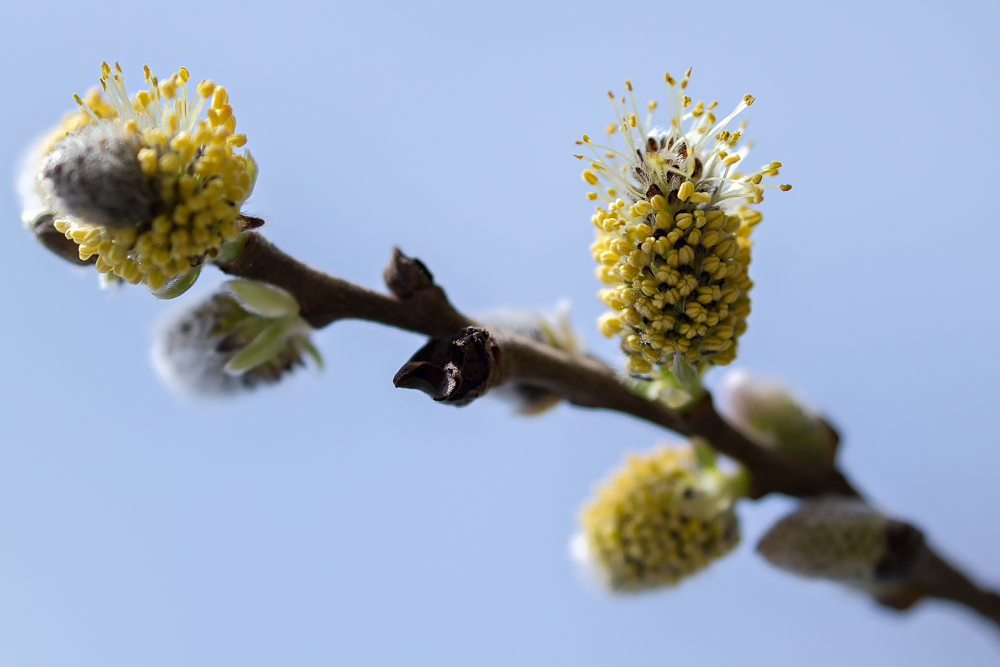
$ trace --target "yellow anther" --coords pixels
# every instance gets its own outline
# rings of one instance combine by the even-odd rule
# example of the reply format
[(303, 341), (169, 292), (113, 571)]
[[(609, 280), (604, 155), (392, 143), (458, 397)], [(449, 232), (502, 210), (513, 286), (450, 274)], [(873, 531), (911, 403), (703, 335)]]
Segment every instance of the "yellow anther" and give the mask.
[(711, 195), (707, 193), (696, 193), (691, 194), (690, 200), (695, 203), (707, 203), (711, 201)]
[(594, 192), (587, 192), (586, 195), (587, 199), (592, 201), (597, 199), (598, 197), (598, 193)]
[(139, 133), (139, 129), (137, 121), (133, 119), (130, 119), (124, 123), (124, 129), (126, 133), (132, 135), (136, 135)]
[(610, 337), (616, 334), (621, 329), (622, 321), (615, 313), (606, 313), (601, 315), (598, 321), (599, 330), (606, 336)]
[(608, 135), (612, 135), (617, 129), (617, 124), (613, 122), (612, 122), (607, 125), (606, 130), (605, 130)]
[(626, 79), (625, 82), (626, 85), (628, 90), (631, 92), (633, 89), (632, 90), (632, 85), (630, 80)]
[(747, 94), (745, 95), (744, 96), (743, 101), (746, 106), (750, 106), (755, 100), (755, 99), (752, 95), (748, 94)]
[(578, 159), (584, 159), (584, 156), (581, 154), (577, 154), (575, 153), (572, 155)]
[(216, 109), (220, 109), (228, 103), (228, 95), (224, 87), (220, 86), (217, 86), (214, 91), (211, 106)]
[(585, 134), (581, 136), (584, 143), (590, 143), (590, 139), (588, 135)]
[(792, 185), (790, 184), (783, 184), (778, 187), (783, 191), (788, 191), (792, 189)]
[(648, 102), (647, 107), (649, 112), (652, 113), (657, 108), (658, 104), (655, 100), (652, 100)]
[(607, 188), (607, 190), (606, 191), (609, 197), (617, 197), (617, 192), (615, 188)]
[[(686, 108), (687, 107), (691, 105), (692, 101), (691, 97), (687, 96), (689, 95), (686, 95), (682, 96), (682, 106)], [(682, 83), (686, 84), (686, 80)]]
[(722, 150), (717, 153), (719, 157), (723, 159), (727, 157), (728, 155), (728, 153), (726, 151)]
[(628, 122), (631, 127), (636, 127), (637, 123), (636, 122), (636, 118), (634, 114), (629, 114), (628, 121)]
[(682, 201), (687, 201), (691, 196), (694, 192), (694, 188), (693, 184), (689, 181), (685, 181), (680, 187), (677, 192), (677, 197)]
[(739, 155), (734, 154), (732, 155), (728, 155), (723, 161), (724, 165), (728, 167), (733, 165), (737, 163), (741, 159)]
[(84, 101), (82, 100), (78, 94), (74, 93), (72, 96), (74, 101), (79, 105), (82, 106), (84, 105)]
[(587, 169), (582, 172), (581, 176), (588, 184), (594, 185), (598, 183), (598, 178), (594, 171)]
[(118, 74), (122, 74), (123, 72), (122, 68), (121, 67), (118, 62), (117, 60), (115, 63), (115, 69)]
[(650, 199), (650, 203), (654, 210), (659, 211), (664, 210), (667, 206), (667, 202), (665, 198), (661, 195), (655, 195)]
[(186, 67), (181, 66), (178, 71), (178, 76), (181, 82), (182, 83), (186, 83), (189, 78), (189, 73)]
[(138, 159), (140, 163), (140, 167), (144, 174), (149, 175), (155, 175), (157, 170), (158, 158), (156, 151), (150, 148), (144, 148), (139, 151), (138, 155)]
[(213, 107), (206, 112), (213, 127), (217, 127), (223, 125), (232, 115), (232, 107), (226, 103), (217, 107)]
[(176, 92), (176, 83), (173, 77), (159, 84), (159, 92), (162, 97), (169, 99), (175, 98)]
[(669, 72), (667, 72), (664, 77), (667, 84), (672, 86), (675, 85), (676, 81), (671, 76)]
[(215, 86), (214, 82), (206, 80), (202, 80), (196, 88), (197, 92), (203, 97), (207, 99), (213, 94), (216, 86)]
[(173, 153), (168, 153), (159, 158), (158, 164), (160, 171), (166, 173), (174, 172), (180, 167), (180, 162), (177, 155)]
[(144, 77), (145, 81), (149, 82), (152, 75), (152, 73), (148, 65), (144, 64), (143, 63), (143, 67)]
[(247, 141), (247, 138), (245, 134), (240, 133), (238, 134), (233, 134), (227, 137), (227, 142), (232, 146), (237, 147), (241, 147), (245, 145)]

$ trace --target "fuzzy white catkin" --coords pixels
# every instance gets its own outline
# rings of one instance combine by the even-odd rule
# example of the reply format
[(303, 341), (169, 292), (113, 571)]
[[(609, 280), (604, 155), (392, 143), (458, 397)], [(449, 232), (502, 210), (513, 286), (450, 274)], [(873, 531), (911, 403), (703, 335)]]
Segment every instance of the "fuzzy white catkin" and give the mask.
[(249, 319), (261, 319), (244, 311), (229, 294), (217, 293), (193, 305), (174, 311), (159, 322), (154, 333), (151, 361), (159, 377), (176, 394), (192, 396), (230, 396), (248, 392), (263, 384), (275, 384), (296, 367), (304, 365), (301, 349), (293, 337), (288, 340), (284, 349), (272, 362), (238, 373), (229, 372), (225, 367), (243, 348), (249, 340), (241, 323), (229, 329), (225, 322), (234, 319), (233, 313), (241, 313)]
[(154, 196), (149, 180), (142, 171), (137, 155), (139, 149), (137, 140), (129, 136), (119, 122), (101, 121), (87, 125), (59, 141), (41, 161), (38, 178), (41, 192), (46, 199), (47, 207), (61, 217), (70, 217), (84, 223), (115, 228), (124, 227), (152, 220)]
[(806, 577), (829, 579), (862, 586), (874, 580), (878, 564), (887, 552), (889, 519), (863, 501), (855, 498), (826, 497), (802, 502), (796, 510), (776, 523), (759, 542), (757, 550), (766, 560), (780, 569)]

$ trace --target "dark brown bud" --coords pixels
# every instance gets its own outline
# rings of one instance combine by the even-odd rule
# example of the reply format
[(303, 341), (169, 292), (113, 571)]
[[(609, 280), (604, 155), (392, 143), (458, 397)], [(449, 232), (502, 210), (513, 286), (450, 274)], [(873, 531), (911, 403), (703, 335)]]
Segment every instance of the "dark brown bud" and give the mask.
[(413, 297), (416, 293), (434, 286), (433, 276), (421, 260), (409, 257), (402, 253), (398, 247), (393, 249), (392, 255), (383, 275), (386, 286), (395, 296), (401, 299), (407, 299)]
[(470, 403), (498, 384), (500, 377), (499, 346), (487, 330), (479, 327), (466, 327), (449, 340), (433, 338), (423, 347), (402, 367), (393, 380), (395, 387), (417, 389), (429, 395), (436, 401), (460, 407)]

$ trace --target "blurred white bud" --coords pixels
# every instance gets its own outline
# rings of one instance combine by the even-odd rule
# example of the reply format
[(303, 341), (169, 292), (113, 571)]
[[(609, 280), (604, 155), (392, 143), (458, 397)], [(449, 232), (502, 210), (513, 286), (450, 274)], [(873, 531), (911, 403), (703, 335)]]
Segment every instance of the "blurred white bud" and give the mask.
[(834, 462), (837, 444), (837, 434), (823, 419), (788, 388), (780, 383), (759, 378), (742, 369), (735, 369), (726, 375), (721, 384), (721, 411), (739, 429), (763, 443), (803, 462), (820, 466), (830, 466)]

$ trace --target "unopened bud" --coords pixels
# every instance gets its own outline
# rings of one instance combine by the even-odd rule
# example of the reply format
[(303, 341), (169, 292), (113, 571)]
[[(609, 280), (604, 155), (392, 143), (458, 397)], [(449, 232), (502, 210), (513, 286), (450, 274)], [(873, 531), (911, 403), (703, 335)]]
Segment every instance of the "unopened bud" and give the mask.
[(829, 466), (834, 463), (838, 436), (828, 423), (785, 386), (779, 383), (758, 378), (744, 370), (738, 369), (727, 374), (723, 381), (721, 394), (724, 414), (741, 430), (765, 444), (803, 462), (818, 466)]
[(251, 281), (229, 281), (226, 288), (193, 307), (181, 311), (161, 326), (154, 343), (153, 362), (161, 378), (170, 386), (181, 393), (203, 395), (228, 395), (250, 390), (260, 385), (277, 383), (296, 367), (305, 365), (306, 354), (321, 368), (321, 356), (310, 340), (311, 327), (298, 315), (298, 307), (293, 297), (279, 288)]
[(777, 522), (760, 541), (756, 550), (770, 563), (783, 570), (806, 577), (829, 579), (867, 588), (879, 582), (899, 578), (911, 567), (922, 542), (921, 532), (905, 523), (893, 520), (856, 498), (829, 497), (802, 502), (796, 511)]

